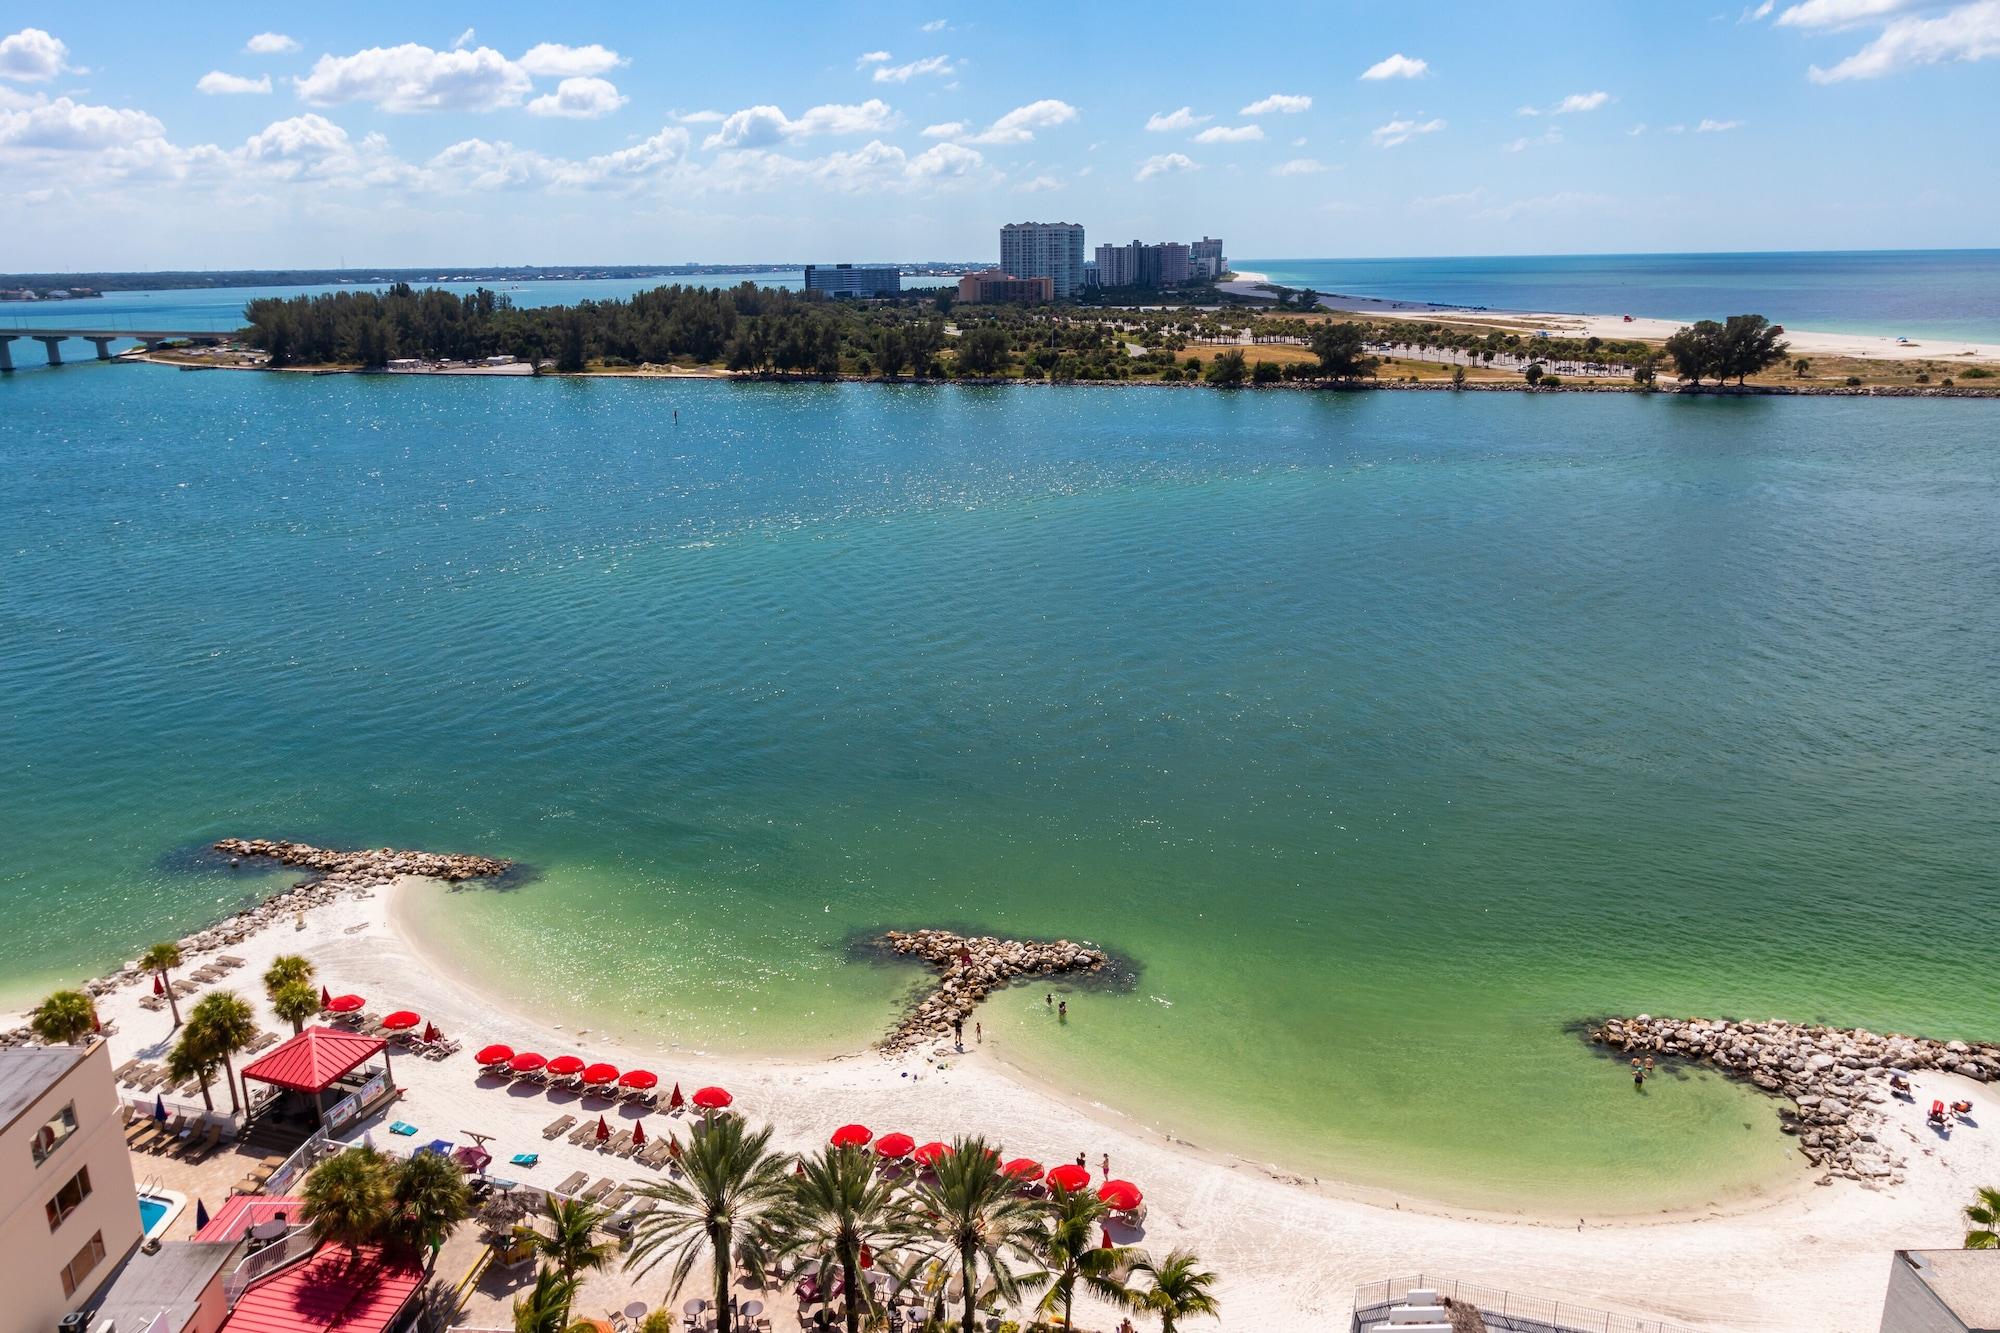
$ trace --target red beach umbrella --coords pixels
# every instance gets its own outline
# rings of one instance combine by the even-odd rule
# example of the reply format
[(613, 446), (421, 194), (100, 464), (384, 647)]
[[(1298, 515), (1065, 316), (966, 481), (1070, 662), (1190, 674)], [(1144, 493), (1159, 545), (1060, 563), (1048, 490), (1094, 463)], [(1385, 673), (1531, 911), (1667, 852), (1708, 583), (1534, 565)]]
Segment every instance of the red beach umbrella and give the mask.
[(1115, 1248), (1112, 1238), (1107, 1228), (1102, 1228), (1101, 1249), (1111, 1249)]
[(326, 986), (322, 984), (321, 993), (321, 1007), (324, 1009), (330, 1007), (331, 996)]
[(439, 1039), (441, 1035), (432, 1023), (426, 1022), (423, 1037), (424, 1042), (435, 1042)]
[(1086, 1169), (1071, 1163), (1064, 1163), (1047, 1172), (1046, 1179), (1052, 1186), (1071, 1191), (1080, 1190), (1089, 1186), (1090, 1174)]
[(830, 1143), (836, 1147), (861, 1147), (869, 1143), (873, 1137), (871, 1132), (866, 1126), (858, 1124), (849, 1124), (839, 1128), (830, 1136)]
[(864, 1243), (859, 1251), (859, 1267), (863, 1269), (873, 1268), (874, 1257), (871, 1249)]
[(922, 1165), (930, 1166), (945, 1156), (950, 1155), (952, 1151), (950, 1147), (940, 1142), (932, 1141), (917, 1147), (913, 1154), (914, 1159)]
[(585, 1062), (579, 1057), (573, 1054), (564, 1054), (550, 1060), (547, 1065), (548, 1073), (558, 1077), (565, 1077), (576, 1074), (585, 1068)]
[(634, 1090), (645, 1091), (656, 1087), (658, 1080), (657, 1075), (650, 1071), (642, 1069), (627, 1070), (618, 1082), (623, 1086)]
[(1003, 1165), (1002, 1172), (1010, 1178), (1021, 1181), (1029, 1181), (1039, 1178), (1043, 1173), (1043, 1167), (1036, 1161), (1024, 1157), (1010, 1160)]
[(348, 1013), (360, 1011), (365, 1006), (365, 998), (355, 994), (344, 994), (330, 998), (325, 1007), (330, 1011), (336, 1013)]
[(164, 994), (165, 988), (161, 977), (159, 973), (155, 972), (153, 978), (153, 993), (156, 997)]
[(681, 1091), (680, 1085), (676, 1082), (673, 1087), (669, 1102), (670, 1109), (679, 1109), (685, 1105), (685, 1099)]
[(600, 1062), (591, 1065), (583, 1071), (582, 1079), (586, 1085), (605, 1085), (617, 1082), (620, 1071), (612, 1064)]
[(604, 1117), (600, 1115), (595, 1134), (595, 1138), (598, 1143), (603, 1143), (612, 1136), (607, 1122)]
[(1139, 1206), (1143, 1199), (1142, 1193), (1137, 1186), (1128, 1181), (1115, 1179), (1104, 1183), (1098, 1191), (1098, 1197), (1115, 1212), (1128, 1212)]
[(475, 1056), (476, 1062), (483, 1066), (492, 1066), (506, 1063), (514, 1059), (514, 1053), (510, 1046), (502, 1044), (492, 1044), (481, 1049)]
[(515, 1054), (508, 1063), (515, 1072), (524, 1073), (543, 1068), (548, 1062), (546, 1058), (538, 1053), (530, 1051)]
[(915, 1146), (914, 1138), (905, 1133), (897, 1132), (880, 1137), (875, 1143), (875, 1150), (879, 1156), (891, 1159), (897, 1159), (908, 1155)]
[(644, 1146), (646, 1142), (646, 1134), (643, 1127), (643, 1121), (635, 1120), (632, 1125), (634, 1147)]
[(711, 1086), (698, 1089), (693, 1096), (692, 1100), (697, 1107), (707, 1110), (721, 1109), (730, 1106), (734, 1098), (723, 1088)]
[(413, 1028), (422, 1021), (419, 1015), (411, 1011), (395, 1011), (382, 1019), (382, 1025), (385, 1029), (397, 1031)]

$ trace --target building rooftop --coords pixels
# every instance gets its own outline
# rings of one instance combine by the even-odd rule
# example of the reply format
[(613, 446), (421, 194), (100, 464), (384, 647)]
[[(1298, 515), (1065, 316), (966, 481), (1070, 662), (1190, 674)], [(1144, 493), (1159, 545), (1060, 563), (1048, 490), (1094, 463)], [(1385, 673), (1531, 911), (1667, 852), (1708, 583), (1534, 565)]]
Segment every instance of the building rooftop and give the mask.
[(1975, 1333), (1995, 1333), (2000, 1330), (2000, 1250), (1959, 1250), (1899, 1251), (1899, 1258), (1910, 1265), (1920, 1280), (1965, 1327)]
[(311, 1260), (280, 1269), (248, 1287), (224, 1323), (222, 1333), (386, 1333), (423, 1282), (423, 1269), (414, 1264), (386, 1259), (378, 1246), (360, 1246), (358, 1263), (351, 1261), (346, 1246), (323, 1244)]
[(329, 1027), (309, 1027), (240, 1070), (240, 1076), (297, 1091), (320, 1092), (386, 1047), (383, 1040)]
[(296, 1225), (302, 1218), (303, 1201), (295, 1196), (232, 1195), (194, 1236), (195, 1240), (207, 1242), (234, 1241), (240, 1239), (251, 1227), (280, 1217)]
[(0, 1050), (0, 1131), (7, 1129), (52, 1087), (89, 1055), (93, 1045), (76, 1046), (27, 1046)]
[(114, 1272), (91, 1311), (90, 1327), (96, 1328), (104, 1320), (113, 1321), (119, 1329), (150, 1330), (156, 1317), (164, 1316), (169, 1333), (180, 1333), (198, 1311), (201, 1293), (237, 1251), (235, 1243), (163, 1242), (155, 1254), (137, 1250)]

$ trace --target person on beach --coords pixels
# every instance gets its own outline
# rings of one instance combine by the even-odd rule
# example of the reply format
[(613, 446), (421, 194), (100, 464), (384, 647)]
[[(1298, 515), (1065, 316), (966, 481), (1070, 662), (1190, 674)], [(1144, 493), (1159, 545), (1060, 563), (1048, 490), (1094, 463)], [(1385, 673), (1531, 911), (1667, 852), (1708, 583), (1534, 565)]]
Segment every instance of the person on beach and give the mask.
[(1109, 1180), (1111, 1175), (1108, 1152), (1101, 1155), (1101, 1174), (1104, 1179)]
[(1079, 1152), (1076, 1157), (1075, 1162), (1076, 1166), (1081, 1169), (1087, 1169), (1087, 1155), (1083, 1152)]
[(1062, 1000), (1058, 1006), (1058, 1010), (1059, 1020), (1066, 1021), (1067, 1013), (1067, 1000)]
[(1045, 995), (1045, 1004), (1050, 1007), (1054, 1007), (1054, 998), (1052, 992)]
[(983, 1025), (975, 1020), (975, 1038), (976, 1044), (983, 1044)]
[(962, 1050), (963, 1044), (963, 1019), (961, 1017), (953, 1019), (953, 1027), (956, 1045)]

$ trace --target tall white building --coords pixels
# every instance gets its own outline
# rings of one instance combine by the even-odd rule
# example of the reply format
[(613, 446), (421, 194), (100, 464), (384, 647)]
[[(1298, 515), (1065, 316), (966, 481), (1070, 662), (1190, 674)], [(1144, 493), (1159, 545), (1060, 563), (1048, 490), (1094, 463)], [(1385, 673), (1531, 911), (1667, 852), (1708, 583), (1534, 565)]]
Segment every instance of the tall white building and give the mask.
[(1226, 271), (1228, 262), (1223, 252), (1223, 241), (1219, 238), (1204, 237), (1190, 246), (1190, 269), (1195, 277), (1217, 278)]
[(1002, 226), (1000, 237), (1001, 247), (1000, 269), (1017, 278), (1047, 277), (1052, 281), (1055, 301), (1069, 301), (1082, 288), (1085, 257), (1085, 233), (1082, 224), (1025, 222)]

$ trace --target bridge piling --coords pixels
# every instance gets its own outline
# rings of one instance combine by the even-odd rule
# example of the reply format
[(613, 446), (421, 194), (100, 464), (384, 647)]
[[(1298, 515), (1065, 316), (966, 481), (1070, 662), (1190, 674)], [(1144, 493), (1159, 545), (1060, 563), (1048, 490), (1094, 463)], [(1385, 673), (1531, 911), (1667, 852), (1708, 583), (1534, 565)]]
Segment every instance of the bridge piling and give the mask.
[(63, 364), (60, 352), (60, 344), (67, 335), (44, 335), (38, 334), (33, 337), (45, 346), (48, 363), (52, 368)]
[(11, 353), (11, 344), (15, 339), (15, 335), (0, 334), (0, 373), (11, 372), (14, 368)]
[(109, 350), (109, 345), (114, 339), (101, 336), (91, 336), (87, 339), (95, 345), (97, 360), (104, 361), (112, 359)]

